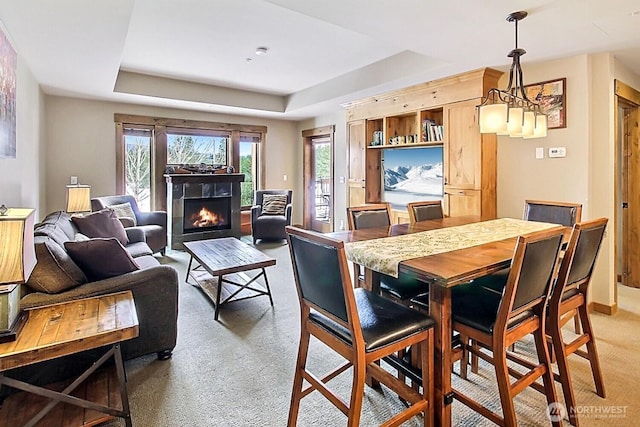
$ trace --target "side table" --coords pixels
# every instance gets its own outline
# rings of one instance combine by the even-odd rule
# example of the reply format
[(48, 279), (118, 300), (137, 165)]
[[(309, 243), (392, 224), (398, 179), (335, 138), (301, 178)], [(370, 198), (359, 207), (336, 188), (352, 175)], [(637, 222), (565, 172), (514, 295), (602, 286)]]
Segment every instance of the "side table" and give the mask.
[[(26, 310), (28, 317), (16, 341), (0, 344), (0, 385), (4, 385), (46, 398), (42, 408), (25, 407), (26, 399), (17, 398), (17, 405), (12, 405), (8, 401), (19, 394), (10, 395), (4, 402), (0, 411), (0, 424), (34, 426), (61, 402), (91, 415), (95, 419), (82, 421), (91, 425), (117, 417), (124, 418), (127, 427), (132, 427), (123, 361), (120, 346), (121, 342), (138, 336), (138, 320), (132, 293), (127, 291), (112, 294), (34, 308)], [(6, 377), (4, 371), (108, 345), (110, 349), (61, 392)], [(120, 401), (110, 405), (102, 403), (109, 400), (98, 390), (92, 390), (86, 395), (100, 397), (101, 403), (87, 400), (71, 393), (87, 380), (87, 390), (97, 384), (108, 384), (103, 375), (90, 376), (112, 357), (114, 357)], [(66, 409), (62, 426), (70, 418)], [(93, 376), (102, 378), (89, 384)], [(116, 406), (121, 403), (121, 410)]]

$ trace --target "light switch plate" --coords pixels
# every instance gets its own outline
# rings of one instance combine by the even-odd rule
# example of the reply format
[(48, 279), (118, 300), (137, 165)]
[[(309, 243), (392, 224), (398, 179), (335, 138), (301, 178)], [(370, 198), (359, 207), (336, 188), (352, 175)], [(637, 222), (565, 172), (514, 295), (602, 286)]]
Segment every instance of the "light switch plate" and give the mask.
[(78, 180), (77, 176), (71, 176), (70, 179), (70, 184), (72, 185), (76, 185), (78, 184)]
[(549, 157), (551, 158), (555, 158), (566, 157), (566, 147), (551, 147), (553, 148), (549, 148)]
[(544, 148), (542, 147), (536, 147), (536, 159), (543, 159), (544, 157)]

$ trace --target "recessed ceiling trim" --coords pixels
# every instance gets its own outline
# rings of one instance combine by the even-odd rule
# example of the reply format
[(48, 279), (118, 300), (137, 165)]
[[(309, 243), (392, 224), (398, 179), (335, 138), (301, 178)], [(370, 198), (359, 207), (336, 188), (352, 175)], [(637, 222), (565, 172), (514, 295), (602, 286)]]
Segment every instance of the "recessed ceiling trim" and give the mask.
[(275, 112), (284, 113), (286, 100), (284, 96), (275, 95), (192, 82), (119, 70), (113, 92), (157, 97), (161, 98), (197, 102), (225, 106), (238, 107)]

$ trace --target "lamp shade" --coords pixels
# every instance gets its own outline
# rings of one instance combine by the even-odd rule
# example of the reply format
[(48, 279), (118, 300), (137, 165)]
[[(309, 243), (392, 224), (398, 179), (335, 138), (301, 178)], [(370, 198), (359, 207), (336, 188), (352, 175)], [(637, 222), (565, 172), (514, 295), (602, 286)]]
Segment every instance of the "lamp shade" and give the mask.
[(505, 103), (497, 103), (495, 104), (489, 104), (480, 106), (479, 111), (479, 115), (480, 133), (488, 133), (507, 132), (507, 121), (508, 105)]
[(22, 208), (10, 208), (5, 215), (0, 216), (0, 284), (17, 283), (23, 283), (27, 281), (36, 264), (36, 259), (34, 241), (34, 209)]
[(540, 114), (535, 116), (535, 126), (533, 131), (533, 135), (529, 136), (525, 136), (524, 138), (529, 139), (545, 137), (547, 136), (547, 116), (543, 114)]
[(68, 213), (85, 212), (91, 212), (90, 193), (90, 185), (67, 185), (67, 199), (66, 210)]

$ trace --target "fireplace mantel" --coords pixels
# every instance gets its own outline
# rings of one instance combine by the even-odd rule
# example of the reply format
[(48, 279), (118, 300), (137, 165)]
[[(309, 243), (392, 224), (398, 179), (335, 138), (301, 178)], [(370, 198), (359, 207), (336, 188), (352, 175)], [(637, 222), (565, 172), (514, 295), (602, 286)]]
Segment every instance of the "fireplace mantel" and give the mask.
[(234, 173), (232, 174), (165, 174), (164, 176), (168, 184), (194, 184), (207, 183), (230, 182), (244, 182), (244, 174), (238, 173)]
[[(244, 174), (235, 174), (164, 174), (167, 185), (167, 201), (169, 224), (170, 247), (174, 249), (183, 250), (182, 242), (207, 239), (222, 237), (241, 237), (241, 203), (240, 198), (241, 188), (240, 183), (244, 181)], [(230, 197), (231, 210), (230, 215), (232, 228), (220, 230), (210, 230), (199, 232), (184, 233), (184, 199), (211, 198)]]

